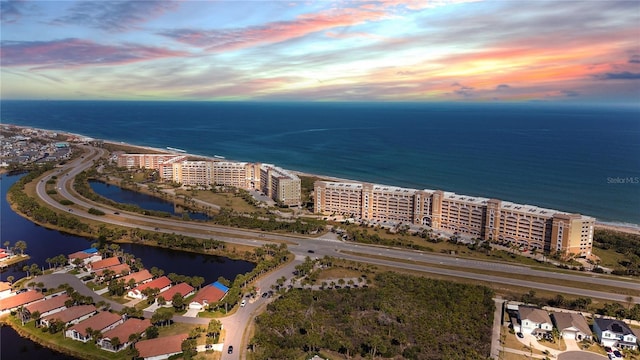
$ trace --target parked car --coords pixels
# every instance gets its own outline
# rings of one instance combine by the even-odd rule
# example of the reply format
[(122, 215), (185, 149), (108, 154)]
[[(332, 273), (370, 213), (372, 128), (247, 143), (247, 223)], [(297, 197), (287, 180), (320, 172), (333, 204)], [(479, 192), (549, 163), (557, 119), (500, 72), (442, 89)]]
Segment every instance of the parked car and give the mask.
[(243, 299), (240, 305), (242, 307), (244, 307), (246, 304), (246, 299)]
[(233, 346), (229, 346), (228, 349), (228, 354), (232, 354), (233, 352)]
[(521, 332), (517, 332), (516, 335), (520, 338), (524, 338), (524, 336)]

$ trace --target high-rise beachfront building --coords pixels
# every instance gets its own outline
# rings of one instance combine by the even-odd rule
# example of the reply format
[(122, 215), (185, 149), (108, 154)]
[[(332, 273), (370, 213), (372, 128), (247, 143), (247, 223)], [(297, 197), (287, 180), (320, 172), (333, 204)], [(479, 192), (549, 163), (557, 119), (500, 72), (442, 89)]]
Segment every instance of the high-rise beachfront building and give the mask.
[(175, 154), (120, 154), (117, 159), (118, 167), (125, 167), (130, 169), (135, 168), (153, 169), (158, 170), (161, 165), (169, 161), (171, 162), (180, 161), (188, 158), (184, 155), (180, 156), (176, 156)]
[(183, 161), (181, 162), (175, 162), (172, 164), (173, 168), (173, 181), (182, 185), (197, 186), (208, 186), (212, 184), (213, 163), (210, 161)]
[(259, 190), (274, 200), (286, 206), (299, 206), (301, 202), (301, 182), (298, 176), (289, 171), (270, 164), (224, 161), (187, 161), (187, 155), (163, 154), (120, 154), (117, 160), (119, 166), (130, 168), (144, 168), (157, 170), (161, 179), (185, 185), (196, 186), (225, 185), (250, 190)]
[(589, 257), (591, 253), (595, 218), (527, 205), (522, 205), (494, 199), (462, 195), (438, 190), (421, 190), (365, 183), (318, 181), (314, 184), (315, 212), (325, 214), (338, 214), (374, 222), (410, 223), (416, 225), (427, 226), (434, 230), (486, 240), (506, 241), (518, 246)]
[(275, 201), (287, 206), (299, 206), (301, 202), (301, 182), (298, 176), (289, 171), (283, 169), (270, 164), (262, 164), (260, 167), (260, 190)]
[(213, 178), (216, 185), (234, 186), (235, 187), (245, 189), (260, 189), (260, 164), (258, 163), (235, 162), (229, 161), (219, 161), (213, 163)]

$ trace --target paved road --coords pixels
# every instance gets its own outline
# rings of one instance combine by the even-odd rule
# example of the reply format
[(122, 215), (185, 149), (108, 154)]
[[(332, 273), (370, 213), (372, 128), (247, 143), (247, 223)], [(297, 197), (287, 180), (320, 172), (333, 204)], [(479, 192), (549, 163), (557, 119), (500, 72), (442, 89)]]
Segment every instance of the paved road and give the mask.
[(492, 331), (492, 335), (491, 348), (490, 358), (494, 359), (498, 359), (500, 354), (501, 346), (501, 340), (500, 336), (502, 327), (502, 308), (504, 300), (500, 298), (494, 298), (495, 307), (493, 323)]
[[(474, 270), (478, 269), (540, 277), (552, 278), (587, 283), (596, 288), (600, 285), (637, 290), (640, 296), (640, 281), (632, 279), (619, 280), (597, 274), (570, 274), (531, 269), (530, 267), (505, 263), (466, 259), (448, 255), (428, 253), (417, 251), (364, 245), (324, 238), (297, 237), (271, 234), (267, 235), (245, 230), (225, 228), (209, 224), (191, 223), (168, 219), (155, 219), (135, 214), (120, 212), (120, 220), (90, 215), (84, 211), (75, 215), (128, 227), (132, 226), (128, 220), (142, 221), (151, 224), (147, 226), (135, 225), (137, 228), (153, 230), (157, 227), (162, 231), (162, 226), (169, 224), (195, 230), (210, 231), (227, 234), (229, 236), (216, 236), (217, 239), (231, 243), (253, 246), (258, 246), (271, 240), (283, 240), (296, 243), (287, 246), (296, 255), (310, 255), (307, 251), (314, 251), (317, 257), (325, 255), (356, 260), (369, 263), (406, 268), (445, 275), (463, 277), (511, 285), (515, 285), (618, 301), (624, 301), (627, 296), (603, 291), (581, 289), (565, 286), (553, 286), (531, 281), (523, 281), (501, 277), (476, 274)], [(71, 182), (74, 176), (93, 164), (92, 160), (104, 155), (104, 150), (91, 147), (85, 147), (91, 154), (68, 164), (65, 169), (71, 168), (68, 175), (59, 177), (60, 181), (58, 188), (61, 195), (81, 206), (99, 208), (108, 213), (114, 211), (99, 204), (88, 202), (67, 190), (67, 184)], [(436, 264), (456, 267), (460, 270), (449, 270), (421, 265), (409, 265), (403, 262), (387, 260), (383, 261), (365, 257), (346, 254), (346, 251), (372, 255), (381, 255), (401, 261), (414, 260), (429, 264)], [(66, 208), (46, 195), (45, 184), (50, 175), (37, 185), (38, 195), (52, 206), (65, 210)], [(211, 236), (186, 231), (172, 232), (206, 239)], [(255, 239), (236, 238), (240, 236), (255, 236)], [(636, 296), (633, 302), (640, 303), (640, 297)]]
[[(231, 243), (256, 246), (272, 241), (289, 241), (288, 249), (299, 259), (309, 256), (316, 257), (330, 256), (368, 263), (409, 269), (418, 271), (545, 290), (624, 302), (627, 296), (609, 292), (546, 284), (533, 281), (518, 280), (500, 276), (477, 274), (476, 270), (489, 270), (506, 273), (567, 280), (590, 284), (594, 290), (601, 286), (609, 286), (636, 290), (638, 295), (633, 298), (635, 303), (640, 303), (640, 281), (635, 280), (617, 279), (594, 274), (590, 276), (542, 271), (521, 265), (465, 259), (452, 256), (400, 249), (395, 249), (344, 242), (334, 239), (329, 236), (314, 238), (269, 234), (259, 234), (253, 231), (225, 228), (209, 224), (191, 223), (168, 219), (157, 219), (120, 211), (118, 219), (90, 215), (84, 211), (77, 211), (75, 215), (86, 218), (127, 227), (133, 227), (153, 231), (157, 228), (162, 232), (165, 225), (175, 225), (191, 231), (170, 232), (201, 238), (210, 238), (211, 236), (192, 231), (216, 231), (216, 239)], [(107, 213), (115, 211), (100, 204), (89, 202), (68, 189), (75, 175), (92, 165), (93, 161), (104, 155), (104, 150), (86, 146), (86, 159), (77, 159), (66, 164), (64, 168), (43, 178), (36, 188), (38, 195), (51, 206), (67, 211), (67, 207), (61, 205), (46, 194), (45, 185), (52, 175), (58, 175), (57, 191), (60, 195), (85, 208), (97, 208)], [(239, 308), (233, 315), (221, 319), (227, 333), (222, 359), (239, 359), (244, 351), (241, 345), (247, 343), (245, 330), (258, 312), (270, 299), (259, 298), (243, 308)], [(268, 290), (280, 276), (290, 277), (296, 261), (260, 279), (256, 285), (264, 290)], [(197, 324), (207, 324), (209, 319), (185, 317), (176, 317), (175, 321)], [(382, 256), (389, 259), (378, 259), (350, 254), (355, 253)], [(429, 266), (429, 264), (447, 265), (458, 269), (452, 270)], [(235, 348), (234, 354), (227, 356), (226, 351), (228, 344)], [(131, 219), (148, 225), (131, 225)], [(406, 260), (415, 260), (421, 264), (406, 263)], [(256, 237), (252, 239), (240, 238), (236, 236)]]

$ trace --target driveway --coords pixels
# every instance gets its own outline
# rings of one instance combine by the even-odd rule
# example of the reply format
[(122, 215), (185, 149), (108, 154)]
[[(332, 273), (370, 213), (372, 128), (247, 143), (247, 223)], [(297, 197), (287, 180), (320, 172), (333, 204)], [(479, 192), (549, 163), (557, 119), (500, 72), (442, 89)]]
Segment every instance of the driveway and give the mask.
[(608, 359), (606, 356), (590, 352), (582, 351), (571, 351), (562, 353), (558, 356), (558, 360), (604, 360)]
[(564, 342), (565, 342), (567, 348), (566, 349), (567, 352), (574, 351), (581, 351), (581, 349), (576, 340), (574, 339), (576, 338), (564, 338)]

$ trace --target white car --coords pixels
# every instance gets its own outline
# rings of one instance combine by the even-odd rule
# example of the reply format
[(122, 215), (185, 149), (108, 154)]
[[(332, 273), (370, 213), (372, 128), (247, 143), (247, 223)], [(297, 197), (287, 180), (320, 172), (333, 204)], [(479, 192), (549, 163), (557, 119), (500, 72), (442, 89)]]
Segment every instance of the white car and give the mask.
[(241, 307), (245, 307), (246, 303), (246, 299), (243, 299), (240, 305)]

